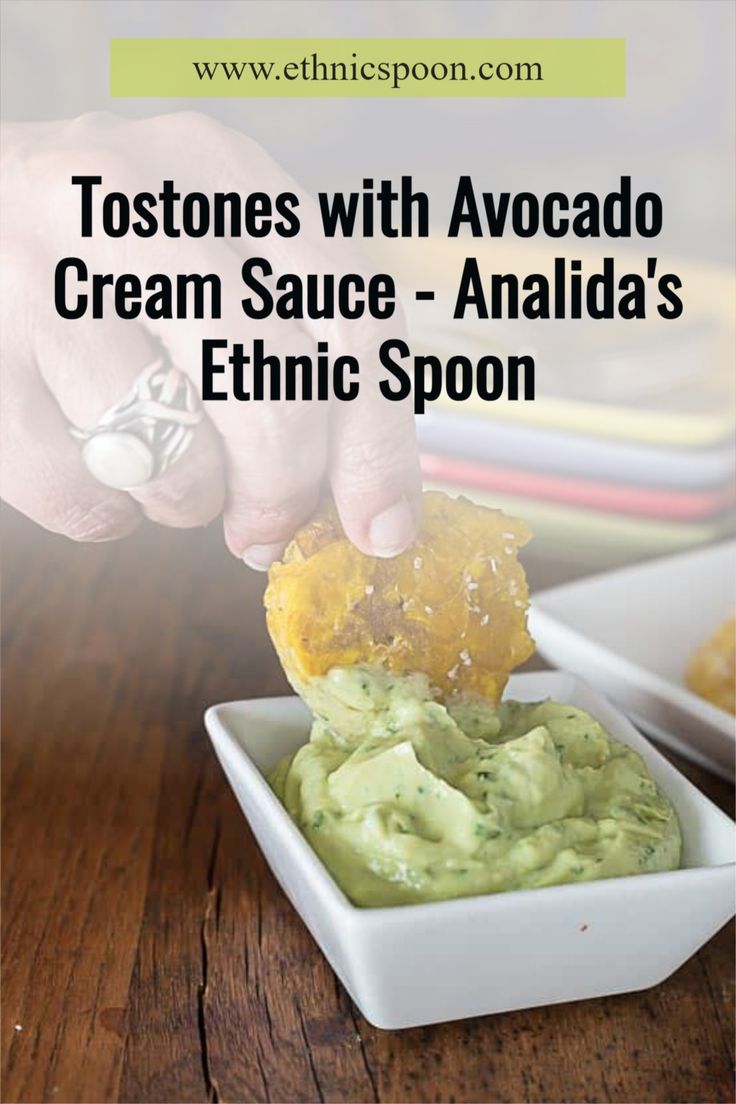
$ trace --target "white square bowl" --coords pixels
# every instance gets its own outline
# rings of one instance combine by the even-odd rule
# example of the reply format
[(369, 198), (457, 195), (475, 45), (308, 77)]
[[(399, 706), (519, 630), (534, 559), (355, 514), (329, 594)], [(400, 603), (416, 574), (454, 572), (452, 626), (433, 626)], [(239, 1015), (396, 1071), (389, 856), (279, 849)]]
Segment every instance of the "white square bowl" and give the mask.
[(609, 703), (577, 678), (559, 671), (514, 675), (508, 684), (508, 697), (529, 701), (551, 698), (579, 706), (597, 717), (613, 736), (637, 749), (647, 761), (652, 776), (677, 809), (684, 837), (683, 870), (391, 908), (357, 908), (350, 903), (281, 805), (264, 777), (281, 757), (306, 741), (311, 719), (298, 698), (274, 698), (215, 705), (206, 712), (205, 723), (225, 773), (274, 874), (354, 1001), (374, 1026), (395, 1029), (642, 989), (666, 979), (734, 914), (734, 824), (672, 766)]
[(534, 594), (530, 615), (530, 628), (540, 654), (552, 665), (574, 671), (612, 699), (652, 735), (690, 759), (733, 781), (736, 762), (736, 721), (733, 716), (690, 691), (684, 683), (685, 669), (693, 653), (731, 613), (736, 599), (736, 542), (730, 541), (596, 575)]

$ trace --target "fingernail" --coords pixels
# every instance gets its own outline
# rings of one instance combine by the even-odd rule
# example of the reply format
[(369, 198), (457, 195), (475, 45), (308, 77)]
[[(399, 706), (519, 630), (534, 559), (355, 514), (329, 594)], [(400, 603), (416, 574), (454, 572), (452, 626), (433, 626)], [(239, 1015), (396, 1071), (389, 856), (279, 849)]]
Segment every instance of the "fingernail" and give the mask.
[(389, 558), (403, 552), (416, 536), (416, 528), (410, 507), (406, 499), (402, 498), (374, 517), (369, 528), (369, 540), (373, 554), (379, 557)]
[(253, 545), (247, 548), (242, 555), (242, 559), (247, 566), (254, 570), (263, 572), (267, 571), (273, 562), (281, 558), (285, 547), (285, 543), (275, 543), (273, 544)]

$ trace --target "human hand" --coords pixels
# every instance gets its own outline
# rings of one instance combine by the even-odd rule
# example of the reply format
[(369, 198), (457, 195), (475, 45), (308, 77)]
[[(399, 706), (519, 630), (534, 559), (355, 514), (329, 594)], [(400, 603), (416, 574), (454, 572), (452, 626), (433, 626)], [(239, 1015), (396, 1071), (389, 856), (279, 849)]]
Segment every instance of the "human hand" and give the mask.
[[(276, 272), (361, 271), (352, 248), (323, 240), (311, 202), (255, 143), (204, 115), (185, 113), (132, 121), (94, 114), (68, 122), (6, 125), (3, 137), (2, 197), (5, 215), (2, 267), (2, 356), (5, 367), (0, 412), (4, 444), (0, 494), (42, 526), (77, 540), (100, 541), (126, 536), (146, 517), (161, 524), (182, 527), (203, 525), (222, 513), (227, 547), (251, 566), (265, 570), (329, 487), (348, 537), (366, 553), (388, 556), (401, 552), (414, 537), (418, 523), (420, 479), (411, 405), (384, 400), (371, 377), (386, 324), (370, 319), (315, 322), (249, 321), (226, 293), (239, 285), (241, 264), (250, 255), (267, 257)], [(172, 364), (198, 382), (203, 338), (250, 341), (260, 336), (270, 353), (314, 355), (317, 341), (329, 340), (332, 355), (351, 353), (361, 361), (362, 387), (358, 398), (350, 402), (264, 401), (245, 404), (234, 399), (207, 403), (188, 450), (164, 474), (124, 491), (107, 488), (90, 476), (69, 426), (94, 428), (103, 413), (120, 400), (162, 345)], [(224, 238), (108, 237), (99, 230), (99, 210), (95, 207), (95, 234), (82, 240), (79, 230), (79, 189), (71, 186), (71, 176), (102, 176), (97, 193), (159, 191), (163, 179), (174, 179), (179, 191), (297, 193), (302, 228), (297, 238)], [(80, 256), (91, 273), (171, 274), (183, 271), (220, 274), (224, 291), (221, 320), (118, 318), (107, 301), (103, 318), (61, 319), (50, 306), (55, 264), (64, 256)]]

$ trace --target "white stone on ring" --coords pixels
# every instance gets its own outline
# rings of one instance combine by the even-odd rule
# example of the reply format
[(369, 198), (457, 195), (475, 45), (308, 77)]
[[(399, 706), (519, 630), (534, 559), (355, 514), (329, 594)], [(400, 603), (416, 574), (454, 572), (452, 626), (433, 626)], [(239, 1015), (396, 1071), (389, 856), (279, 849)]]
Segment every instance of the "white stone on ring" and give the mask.
[(140, 373), (127, 395), (104, 413), (96, 425), (90, 430), (72, 426), (69, 433), (82, 443), (82, 458), (90, 474), (99, 482), (112, 488), (126, 489), (140, 486), (161, 475), (186, 451), (192, 438), (193, 428), (202, 418), (202, 411), (192, 383), (184, 374), (160, 357)]
[(99, 482), (111, 488), (122, 489), (136, 487), (147, 483), (153, 476), (156, 466), (153, 454), (144, 441), (130, 433), (110, 432), (102, 432), (89, 438), (82, 450), (83, 460), (91, 475)]

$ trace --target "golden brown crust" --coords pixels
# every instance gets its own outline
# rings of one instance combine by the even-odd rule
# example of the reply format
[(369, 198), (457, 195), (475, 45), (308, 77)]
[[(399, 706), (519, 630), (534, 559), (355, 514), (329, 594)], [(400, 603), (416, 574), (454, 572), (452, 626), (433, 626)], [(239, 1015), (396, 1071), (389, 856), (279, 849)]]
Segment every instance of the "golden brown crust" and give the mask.
[(335, 667), (369, 662), (400, 673), (424, 672), (444, 698), (461, 691), (479, 693), (494, 701), (500, 699), (510, 671), (532, 654), (534, 644), (526, 629), (528, 586), (516, 553), (532, 536), (524, 523), (461, 498), (452, 498), (439, 492), (425, 492), (422, 502), (422, 524), (418, 542), (394, 559), (378, 559), (362, 554), (345, 537), (333, 505), (327, 506), (297, 534), (281, 562), (272, 566), (265, 598), (268, 627), (286, 673), (296, 686)]
[(692, 656), (686, 672), (686, 682), (689, 688), (700, 696), (726, 711), (736, 714), (736, 616), (722, 623), (711, 637), (700, 646)]

